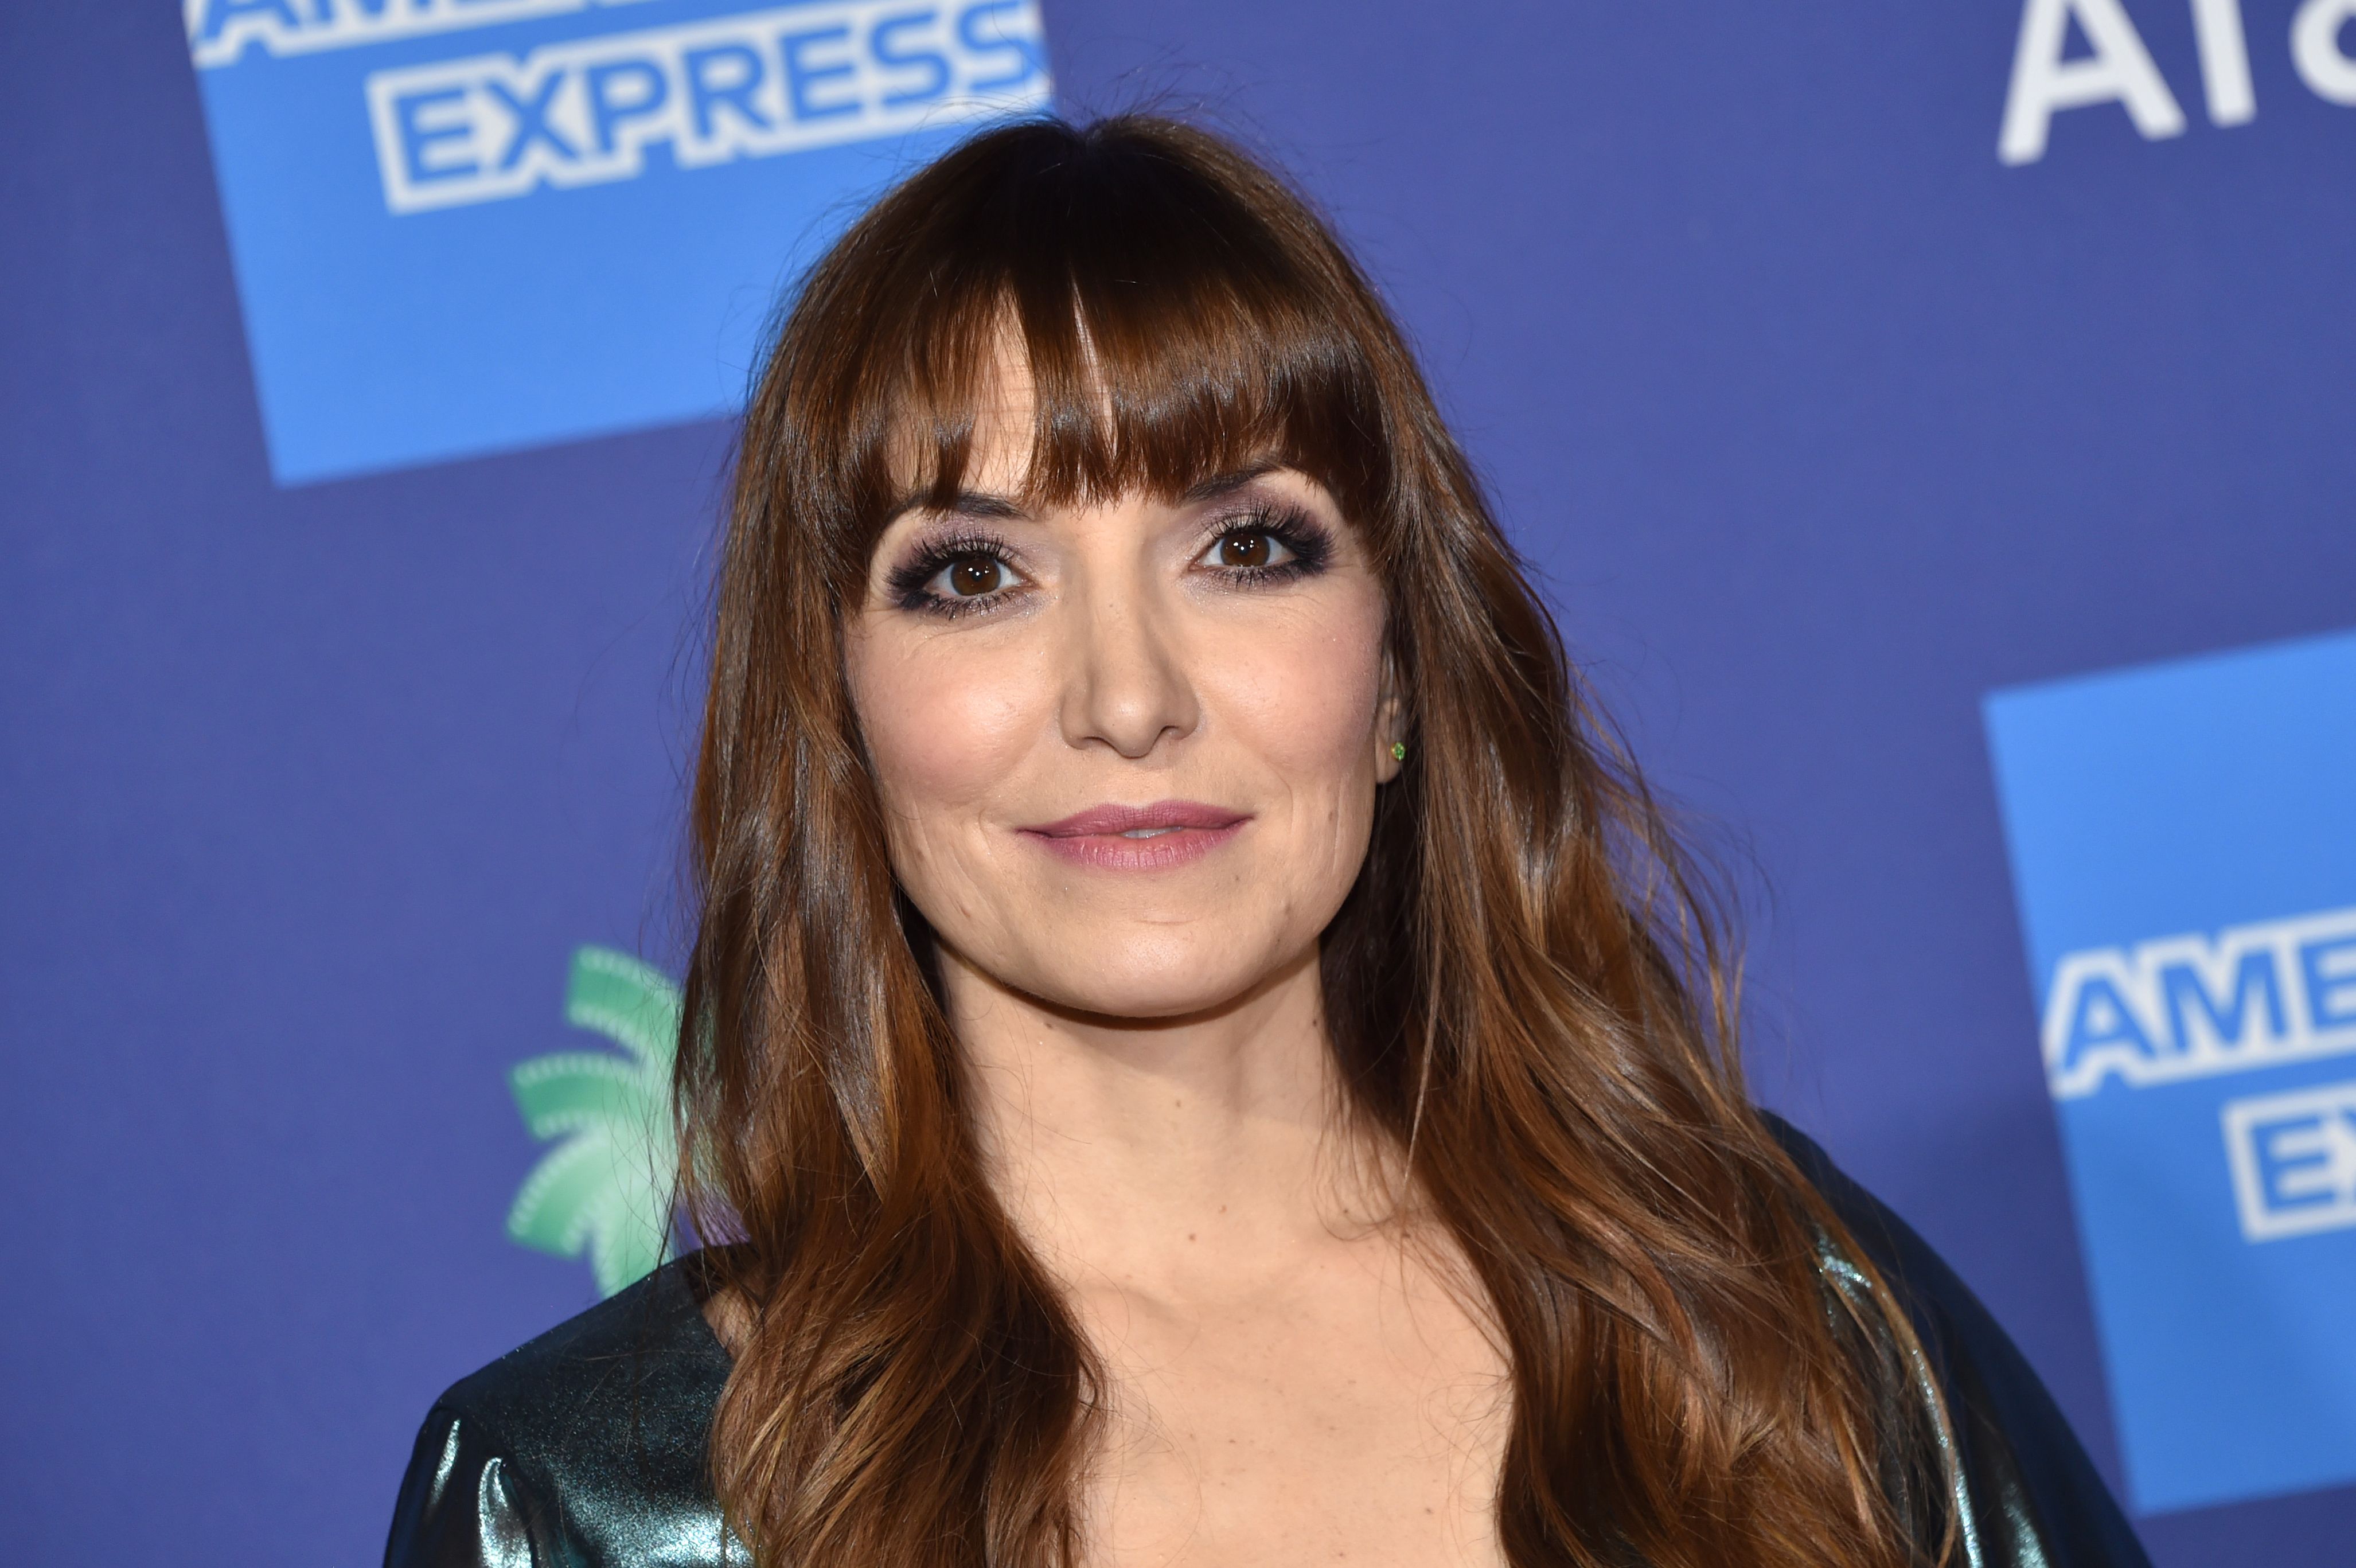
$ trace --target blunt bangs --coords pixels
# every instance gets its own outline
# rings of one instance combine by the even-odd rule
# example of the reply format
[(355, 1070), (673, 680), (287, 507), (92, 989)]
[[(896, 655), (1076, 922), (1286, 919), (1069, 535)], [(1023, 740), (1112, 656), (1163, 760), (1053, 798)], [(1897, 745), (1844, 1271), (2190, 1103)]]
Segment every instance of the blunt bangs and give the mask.
[(1291, 194), (1247, 165), (1215, 183), (1113, 120), (1082, 130), (1048, 121), (999, 130), (937, 163), (879, 203), (840, 249), (858, 252), (869, 286), (831, 290), (816, 277), (801, 309), (850, 310), (851, 333), (825, 335), (862, 344), (826, 403), (806, 408), (804, 426), (869, 544), (885, 515), (908, 500), (946, 507), (968, 483), (980, 420), (1008, 362), (1024, 363), (1033, 386), (1032, 439), (1023, 499), (1054, 506), (1141, 492), (1172, 500), (1207, 478), (1270, 460), (1297, 468), (1327, 488), (1355, 523), (1379, 529), (1391, 481), (1390, 424), (1366, 344), (1381, 335), (1356, 273)]

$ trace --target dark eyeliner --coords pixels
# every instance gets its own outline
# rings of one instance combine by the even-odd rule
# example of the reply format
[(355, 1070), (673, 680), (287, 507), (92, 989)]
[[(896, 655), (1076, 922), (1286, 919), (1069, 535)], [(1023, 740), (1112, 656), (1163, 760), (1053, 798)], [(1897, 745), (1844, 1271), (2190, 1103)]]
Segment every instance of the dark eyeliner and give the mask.
[(1003, 542), (982, 534), (963, 534), (930, 541), (887, 575), (884, 585), (894, 606), (904, 610), (955, 616), (985, 607), (1001, 596), (995, 594), (964, 602), (952, 601), (929, 590), (931, 580), (959, 559), (981, 555), (996, 561), (1012, 575), (1015, 570)]
[(1207, 535), (1205, 549), (1232, 535), (1263, 534), (1283, 544), (1293, 559), (1269, 566), (1218, 568), (1219, 575), (1242, 584), (1264, 584), (1295, 580), (1321, 574), (1330, 563), (1334, 543), (1330, 530), (1302, 508), (1290, 503), (1264, 503), (1215, 521)]

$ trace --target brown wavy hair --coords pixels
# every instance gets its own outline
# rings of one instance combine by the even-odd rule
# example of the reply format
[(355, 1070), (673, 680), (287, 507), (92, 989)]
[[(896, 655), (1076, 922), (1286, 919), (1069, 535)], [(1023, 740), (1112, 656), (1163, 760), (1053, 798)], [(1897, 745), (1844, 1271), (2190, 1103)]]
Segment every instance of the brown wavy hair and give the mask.
[(743, 1327), (712, 1440), (714, 1484), (756, 1562), (777, 1568), (1076, 1568), (1102, 1370), (1067, 1306), (987, 1185), (923, 920), (896, 888), (842, 654), (882, 522), (912, 491), (946, 505), (975, 456), (976, 407), (1000, 353), (1026, 352), (1037, 395), (1028, 491), (1038, 505), (1142, 491), (1173, 498), (1205, 477), (1273, 457), (1322, 482), (1364, 535), (1387, 596), (1388, 648), (1414, 736), (1406, 770), (1381, 791), (1364, 869), (1321, 943), (1327, 1027), (1352, 1120), (1405, 1159), (1419, 1205), (1453, 1235), (1511, 1364), (1512, 1412), (1495, 1520), (1509, 1563), (1680, 1568), (1891, 1568), (1944, 1554), (1934, 1396), (1905, 1375), (1916, 1344), (1886, 1290), (1828, 1291), (1819, 1248), (1863, 1257), (1751, 1107), (1732, 1045), (1737, 999), (1714, 901), (1603, 727), (1384, 304), (1324, 224), (1278, 177), (1209, 133), (1135, 115), (1085, 126), (1032, 121), (983, 133), (908, 178), (856, 221), (807, 277), (749, 406), (718, 589), (714, 655), (691, 813), (701, 901), (676, 1081), (686, 1208)]

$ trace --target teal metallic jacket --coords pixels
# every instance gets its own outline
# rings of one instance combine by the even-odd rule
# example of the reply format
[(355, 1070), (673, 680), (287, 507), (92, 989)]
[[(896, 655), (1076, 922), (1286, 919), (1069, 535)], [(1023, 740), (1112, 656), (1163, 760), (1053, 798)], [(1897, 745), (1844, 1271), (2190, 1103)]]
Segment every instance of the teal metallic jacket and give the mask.
[[(430, 1412), (402, 1487), (386, 1556), (388, 1568), (698, 1568), (748, 1562), (744, 1547), (724, 1530), (709, 1479), (708, 1447), (712, 1420), (732, 1363), (701, 1314), (692, 1257), (679, 1261), (455, 1385)], [(2016, 1348), (1965, 1286), (1908, 1226), (1837, 1169), (1814, 1142), (1770, 1117), (1770, 1124), (1906, 1305), (1930, 1363), (1915, 1374), (1934, 1380), (1944, 1397), (1952, 1456), (1961, 1535), (1958, 1562), (1971, 1568), (2149, 1568), (2145, 1553), (2056, 1406)], [(1827, 1246), (1822, 1267), (1833, 1289), (1861, 1288), (1855, 1266)]]

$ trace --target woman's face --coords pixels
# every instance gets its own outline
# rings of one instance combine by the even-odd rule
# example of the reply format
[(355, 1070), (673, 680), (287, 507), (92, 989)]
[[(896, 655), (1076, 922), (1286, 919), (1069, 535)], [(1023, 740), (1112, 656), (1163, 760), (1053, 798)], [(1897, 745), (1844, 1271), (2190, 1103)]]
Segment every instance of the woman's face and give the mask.
[(1355, 532), (1320, 485), (1281, 467), (1223, 476), (1173, 504), (1133, 494), (1109, 504), (1028, 510), (1021, 503), (1030, 414), (1019, 397), (983, 422), (969, 490), (954, 511), (903, 510), (882, 534), (846, 644), (851, 687), (886, 811), (894, 870), (957, 966), (1062, 1008), (1116, 1017), (1183, 1017), (1234, 1000), (1310, 950), (1350, 888), (1366, 851), (1376, 788), (1397, 771), (1398, 710), (1387, 689), (1383, 596)]

